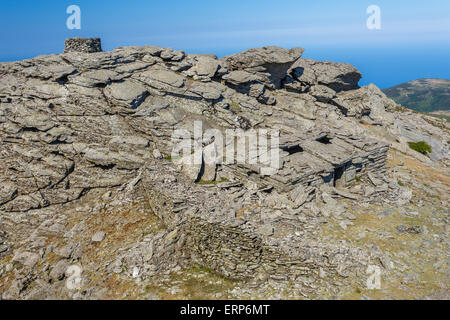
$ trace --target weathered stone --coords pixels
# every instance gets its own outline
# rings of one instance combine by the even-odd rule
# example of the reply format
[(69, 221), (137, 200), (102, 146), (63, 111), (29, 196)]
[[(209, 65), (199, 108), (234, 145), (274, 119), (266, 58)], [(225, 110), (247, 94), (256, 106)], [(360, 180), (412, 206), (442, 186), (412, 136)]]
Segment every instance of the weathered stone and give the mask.
[[(285, 78), (287, 72), (296, 60), (300, 58), (303, 53), (303, 49), (299, 48), (296, 48), (289, 50), (277, 47), (265, 47), (261, 48), (251, 49), (235, 55), (227, 56), (222, 59), (230, 71), (241, 70), (256, 74), (269, 87), (275, 89), (280, 88), (282, 79)], [(241, 83), (250, 77), (244, 77), (243, 74), (233, 75), (235, 81), (239, 80)]]
[(17, 196), (17, 193), (18, 189), (14, 185), (10, 183), (3, 182), (1, 183), (0, 184), (0, 205), (12, 200)]
[(14, 256), (12, 260), (14, 263), (18, 263), (29, 269), (30, 269), (34, 268), (39, 261), (39, 255), (35, 253), (23, 251), (15, 252)]
[[(354, 239), (370, 236), (373, 229), (363, 225), (373, 212), (371, 203), (388, 208), (411, 206), (407, 210), (415, 220), (432, 218), (433, 230), (402, 227), (399, 232), (436, 232), (442, 224), (440, 213), (424, 214), (422, 194), (433, 194), (433, 210), (447, 204), (441, 195), (446, 186), (436, 182), (445, 171), (434, 172), (449, 158), (446, 133), (417, 114), (392, 112), (397, 106), (373, 85), (357, 89), (358, 73), (352, 66), (299, 59), (302, 49), (262, 48), (219, 60), (216, 56), (192, 55), (158, 47), (129, 47), (94, 54), (72, 52), (0, 65), (0, 217), (0, 244), (0, 258), (10, 259), (8, 253), (13, 252), (13, 261), (0, 266), (0, 273), (8, 278), (2, 297), (33, 298), (59, 296), (66, 263), (82, 262), (87, 275), (95, 274), (106, 279), (115, 274), (140, 286), (143, 279), (156, 280), (195, 262), (231, 279), (248, 280), (260, 275), (279, 287), (285, 281), (310, 289), (318, 285), (330, 296), (353, 289), (368, 267), (378, 261), (386, 268), (385, 248), (355, 245)], [(256, 164), (235, 160), (219, 161), (225, 150), (220, 150), (219, 139), (193, 135), (193, 121), (201, 121), (205, 130), (234, 131), (248, 151), (260, 151), (249, 156)], [(412, 156), (404, 148), (410, 140), (433, 141), (433, 154), (418, 163), (403, 159), (402, 166), (396, 166), (397, 158)], [(176, 143), (185, 138), (189, 142), (195, 141), (199, 152), (177, 159), (169, 157)], [(77, 298), (101, 298), (111, 293), (94, 280)], [(426, 188), (416, 179), (411, 166), (427, 166), (418, 176), (422, 179), (425, 172), (434, 178)], [(267, 137), (267, 149), (260, 150), (248, 140), (253, 130), (262, 129), (257, 142), (263, 144)], [(392, 239), (392, 228), (380, 228), (375, 233), (381, 239)], [(342, 232), (321, 233), (329, 227), (353, 231), (341, 241)], [(430, 248), (436, 236), (421, 241), (420, 246)], [(274, 163), (263, 157), (273, 152), (280, 156)], [(178, 128), (182, 137), (171, 139)], [(236, 145), (238, 139), (226, 142), (227, 146)], [(91, 233), (101, 228), (108, 231), (108, 239), (105, 232)], [(392, 159), (390, 168), (385, 165), (388, 156)], [(405, 180), (411, 188), (399, 185)], [(362, 212), (365, 219), (357, 219)], [(392, 277), (394, 272), (382, 276)]]
[(215, 143), (212, 143), (204, 148), (203, 151), (203, 165), (204, 163), (203, 172), (201, 179), (203, 181), (215, 181), (216, 177), (216, 171), (218, 154), (217, 147)]
[(68, 268), (70, 264), (69, 263), (67, 260), (61, 260), (55, 264), (52, 268), (49, 275), (51, 280), (56, 281), (60, 281), (64, 279), (66, 271)]
[(260, 81), (263, 79), (259, 76), (245, 71), (239, 71), (241, 70), (237, 71), (232, 71), (226, 75), (222, 77), (227, 83), (237, 86), (244, 84)]
[(196, 60), (192, 69), (194, 70), (192, 70), (196, 75), (200, 76), (204, 76), (209, 78), (213, 78), (218, 70), (220, 65), (220, 64), (219, 60), (212, 58), (208, 56), (196, 56), (195, 60)]
[(159, 89), (158, 83), (164, 84), (173, 87), (178, 88), (183, 87), (185, 82), (185, 78), (181, 76), (174, 72), (166, 70), (153, 70), (151, 71), (146, 71), (140, 74), (140, 78), (151, 86), (155, 86)]

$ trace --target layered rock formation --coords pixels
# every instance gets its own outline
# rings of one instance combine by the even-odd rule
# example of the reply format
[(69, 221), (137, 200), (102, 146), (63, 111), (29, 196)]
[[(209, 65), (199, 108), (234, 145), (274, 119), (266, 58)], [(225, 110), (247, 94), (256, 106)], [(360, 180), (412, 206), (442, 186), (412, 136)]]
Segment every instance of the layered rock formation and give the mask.
[[(352, 65), (303, 59), (301, 47), (288, 50), (276, 47), (257, 48), (219, 59), (212, 55), (196, 55), (154, 46), (118, 48), (110, 52), (101, 52), (100, 41), (69, 39), (64, 54), (37, 57), (30, 60), (0, 64), (0, 126), (1, 148), (0, 203), (1, 227), (10, 239), (2, 255), (13, 254), (18, 263), (32, 264), (31, 271), (56, 250), (44, 243), (52, 224), (53, 235), (74, 242), (73, 225), (67, 222), (71, 215), (84, 210), (83, 203), (107, 196), (101, 209), (119, 207), (137, 202), (143, 212), (151, 210), (167, 230), (135, 246), (152, 249), (151, 257), (140, 264), (138, 270), (146, 270), (145, 265), (161, 271), (195, 262), (230, 278), (251, 279), (257, 276), (279, 280), (294, 280), (307, 276), (317, 285), (336, 286), (331, 279), (339, 278), (342, 283), (351, 275), (362, 274), (370, 263), (384, 260), (384, 252), (321, 241), (314, 232), (328, 215), (327, 208), (336, 206), (335, 197), (370, 203), (383, 200), (388, 202), (409, 201), (406, 189), (391, 181), (386, 170), (387, 153), (392, 142), (399, 150), (408, 142), (399, 140), (398, 132), (412, 123), (391, 112), (399, 107), (375, 86), (359, 87), (360, 73)], [(199, 166), (170, 158), (178, 140), (173, 138), (174, 130), (182, 129), (194, 136), (194, 121), (201, 121), (204, 129), (214, 129), (225, 134), (225, 130), (235, 130), (237, 135), (259, 129), (280, 131), (279, 167), (267, 174), (267, 163), (251, 164), (216, 160), (218, 153), (214, 140), (191, 141), (201, 145)], [(5, 293), (5, 298), (16, 298), (28, 294), (23, 284), (42, 278), (49, 270), (44, 268), (21, 277)], [(447, 142), (435, 134), (436, 128), (422, 121), (426, 135), (439, 149), (439, 161), (449, 161)], [(83, 258), (69, 255), (73, 264)], [(317, 202), (325, 203), (324, 209), (317, 207)], [(33, 230), (31, 236), (25, 232), (28, 227)]]

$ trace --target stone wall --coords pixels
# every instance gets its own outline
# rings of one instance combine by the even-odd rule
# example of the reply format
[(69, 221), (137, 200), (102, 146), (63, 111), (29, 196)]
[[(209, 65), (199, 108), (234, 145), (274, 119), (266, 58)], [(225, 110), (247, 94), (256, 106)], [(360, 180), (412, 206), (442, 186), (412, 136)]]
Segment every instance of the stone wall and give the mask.
[(70, 38), (65, 41), (65, 48), (64, 53), (71, 52), (80, 52), (87, 53), (102, 52), (101, 42), (101, 38), (91, 38), (87, 39), (83, 38)]

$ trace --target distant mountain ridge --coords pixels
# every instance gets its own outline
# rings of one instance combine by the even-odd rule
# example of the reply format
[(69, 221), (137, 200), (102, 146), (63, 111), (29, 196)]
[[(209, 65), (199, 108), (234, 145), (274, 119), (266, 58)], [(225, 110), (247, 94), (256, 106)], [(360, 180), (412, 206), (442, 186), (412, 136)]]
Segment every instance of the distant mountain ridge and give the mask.
[(450, 109), (450, 80), (444, 79), (420, 79), (408, 82), (383, 90), (385, 94), (396, 102), (410, 109), (422, 112), (431, 112), (443, 110), (448, 112)]

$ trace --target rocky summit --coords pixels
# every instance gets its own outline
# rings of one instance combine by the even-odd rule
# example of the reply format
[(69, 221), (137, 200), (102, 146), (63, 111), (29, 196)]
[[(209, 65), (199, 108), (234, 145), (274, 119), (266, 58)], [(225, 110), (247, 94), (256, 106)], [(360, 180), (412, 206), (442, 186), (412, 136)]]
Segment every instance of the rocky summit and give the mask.
[[(448, 256), (449, 139), (449, 122), (409, 111), (385, 96), (375, 85), (359, 87), (360, 71), (348, 64), (302, 58), (304, 48), (260, 47), (218, 59), (215, 55), (195, 54), (155, 46), (123, 47), (103, 53), (99, 39), (68, 39), (62, 54), (0, 64), (0, 291), (1, 299), (284, 299), (351, 299), (448, 298), (449, 279), (446, 265)], [(276, 162), (264, 160), (260, 148), (255, 153), (248, 138), (255, 132), (267, 134), (266, 154), (277, 154)], [(197, 146), (179, 158), (172, 156), (182, 140)], [(243, 162), (233, 156), (239, 144), (249, 150)], [(430, 147), (425, 153), (411, 147), (419, 141)], [(197, 136), (196, 124), (201, 123), (202, 130), (216, 133)], [(218, 137), (228, 137), (223, 144)]]

